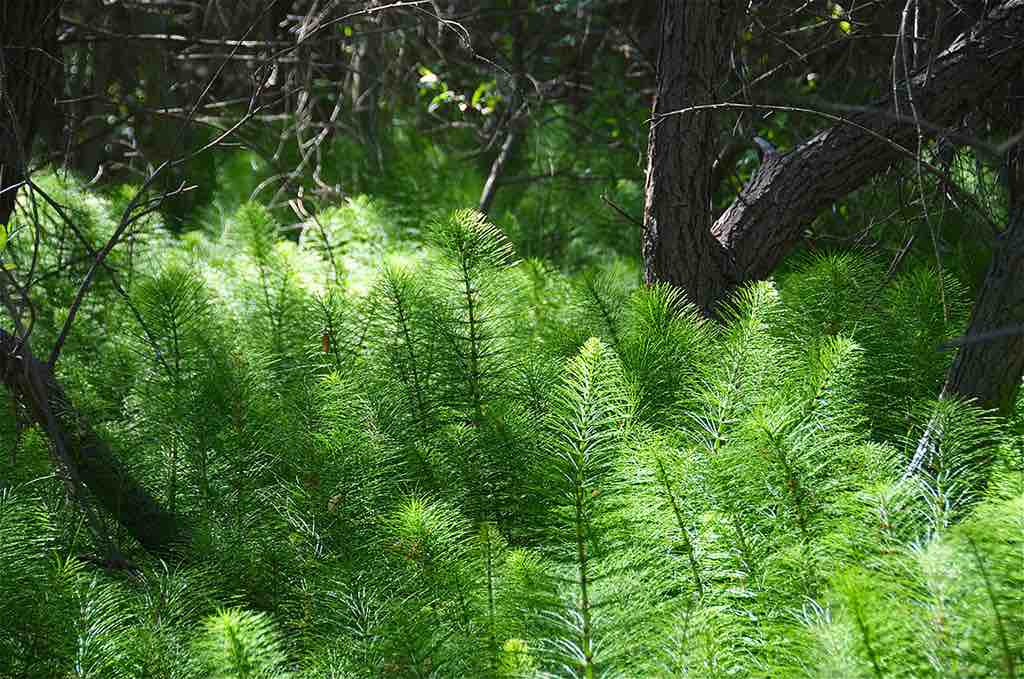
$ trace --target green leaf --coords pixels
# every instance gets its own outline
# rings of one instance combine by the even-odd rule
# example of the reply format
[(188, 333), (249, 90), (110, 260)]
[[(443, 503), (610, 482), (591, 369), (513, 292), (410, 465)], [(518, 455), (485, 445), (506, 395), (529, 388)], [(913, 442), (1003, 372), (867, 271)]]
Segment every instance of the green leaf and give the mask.
[(497, 97), (493, 93), (496, 83), (492, 80), (486, 82), (480, 83), (473, 93), (470, 103), (474, 109), (486, 114), (492, 112), (497, 101)]
[(439, 86), (443, 86), (438, 75), (426, 67), (420, 66), (418, 70), (421, 76), (419, 80), (420, 86), (429, 88), (433, 88)]
[[(4, 250), (9, 242), (10, 234), (9, 228), (7, 224), (0, 224), (0, 253)], [(13, 265), (0, 261), (0, 270), (9, 271), (14, 269)]]

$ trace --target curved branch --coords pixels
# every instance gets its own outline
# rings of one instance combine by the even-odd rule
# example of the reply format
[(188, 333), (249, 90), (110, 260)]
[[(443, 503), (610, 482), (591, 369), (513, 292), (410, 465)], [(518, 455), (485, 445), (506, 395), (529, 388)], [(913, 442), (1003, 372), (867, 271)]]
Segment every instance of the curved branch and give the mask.
[(0, 327), (0, 378), (12, 395), (21, 402), (34, 422), (43, 428), (51, 442), (55, 457), (76, 482), (80, 480), (89, 490), (93, 498), (149, 552), (162, 557), (172, 556), (189, 538), (181, 518), (164, 509), (128, 471), (107, 445), (77, 412), (53, 374), (50, 366), (33, 356), (27, 344)]
[(720, 244), (731, 254), (738, 282), (766, 277), (799, 240), (803, 231), (823, 209), (857, 189), (904, 154), (895, 145), (906, 147), (916, 141), (918, 129), (912, 117), (893, 115), (893, 111), (907, 109), (907, 91), (912, 92), (919, 117), (937, 124), (953, 125), (963, 112), (977, 107), (978, 102), (1016, 79), (1024, 65), (1024, 0), (1006, 0), (995, 8), (968, 33), (962, 35), (930, 64), (915, 73), (906, 87), (876, 107), (885, 113), (867, 111), (851, 115), (843, 122), (819, 134), (773, 162), (762, 166), (731, 206), (719, 218), (711, 231)]

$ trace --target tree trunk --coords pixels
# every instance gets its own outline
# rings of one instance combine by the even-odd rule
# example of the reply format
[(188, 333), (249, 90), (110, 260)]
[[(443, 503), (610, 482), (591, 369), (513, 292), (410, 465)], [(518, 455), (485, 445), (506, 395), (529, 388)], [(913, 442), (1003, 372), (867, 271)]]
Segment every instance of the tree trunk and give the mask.
[(981, 292), (973, 307), (969, 327), (947, 377), (943, 395), (975, 400), (980, 405), (1007, 414), (1013, 409), (1024, 372), (1024, 143), (1018, 143), (1009, 155), (1010, 201), (1007, 226), (998, 238)]
[(648, 164), (645, 194), (643, 253), (646, 282), (667, 281), (683, 288), (697, 304), (704, 308), (723, 296), (736, 282), (728, 253), (711, 232), (712, 159), (716, 156), (719, 138), (713, 111), (704, 111), (686, 115), (665, 115), (688, 106), (718, 102), (719, 81), (724, 79), (740, 4), (734, 0), (663, 0), (660, 9), (661, 39), (658, 64), (658, 83), (648, 150)]
[(9, 392), (24, 405), (32, 420), (46, 432), (51, 442), (58, 462), (68, 467), (65, 472), (88, 488), (94, 499), (148, 551), (156, 556), (169, 557), (187, 538), (180, 519), (162, 508), (130, 474), (106, 444), (78, 414), (58, 383), (48, 365), (36, 359), (19, 339), (0, 328), (0, 375)]
[[(685, 107), (714, 103), (713, 79), (731, 45), (724, 0), (712, 2), (663, 2), (662, 38), (657, 102), (650, 137), (644, 252), (647, 281), (667, 281), (686, 289), (692, 301), (708, 313), (732, 289), (743, 282), (765, 278), (800, 240), (804, 230), (823, 209), (857, 189), (904, 155), (891, 141), (916, 150), (917, 133), (907, 83), (897, 86), (898, 100), (888, 99), (854, 115), (782, 155), (769, 155), (736, 200), (711, 227), (709, 175), (716, 151), (709, 110), (668, 115)], [(924, 136), (934, 135), (938, 126), (955, 124), (963, 113), (974, 108), (999, 87), (1016, 79), (1024, 65), (1024, 0), (1003, 0), (967, 33), (960, 36), (929, 65), (912, 76), (909, 83), (918, 117), (929, 124)]]
[(0, 2), (0, 224), (7, 224), (14, 209), (17, 188), (24, 179), (31, 152), (31, 145), (42, 121), (52, 116), (56, 97), (54, 78), (60, 66), (56, 29), (62, 0), (34, 0), (30, 2)]
[[(138, 43), (111, 41), (98, 50), (96, 43), (81, 43), (65, 49), (64, 56), (80, 64), (89, 64), (88, 68), (82, 67), (66, 72), (64, 85), (67, 96), (75, 101), (66, 108), (69, 132), (77, 142), (68, 146), (64, 160), (86, 177), (105, 176), (109, 170), (110, 156), (109, 146), (114, 129), (108, 122), (108, 116), (120, 103), (118, 99), (131, 92), (137, 83), (140, 63), (147, 60)], [(130, 10), (122, 3), (98, 3), (82, 3), (80, 20), (87, 24), (95, 24), (120, 35), (131, 35), (134, 31)], [(59, 149), (64, 137), (61, 129), (48, 142), (55, 149)]]
[[(647, 282), (666, 281), (686, 289), (690, 299), (708, 314), (736, 285), (766, 277), (800, 240), (803, 232), (821, 211), (859, 188), (894, 162), (918, 150), (919, 119), (927, 124), (919, 132), (929, 138), (951, 124), (1017, 79), (1024, 68), (1024, 0), (1003, 0), (926, 66), (895, 87), (896, 96), (852, 114), (784, 155), (769, 153), (734, 203), (711, 226), (711, 170), (719, 139), (709, 109), (676, 114), (683, 108), (717, 103), (713, 78), (722, 73), (734, 33), (726, 0), (694, 2), (663, 0), (657, 98), (650, 135), (643, 249)], [(1008, 225), (995, 247), (989, 272), (972, 315), (969, 333), (951, 368), (943, 394), (977, 399), (980, 404), (1007, 412), (1014, 403), (1024, 369), (1024, 221), (1020, 148), (1011, 163), (1016, 179)]]
[(384, 165), (383, 152), (378, 134), (378, 115), (380, 79), (386, 66), (382, 64), (381, 53), (381, 28), (380, 17), (376, 14), (370, 14), (361, 25), (365, 34), (357, 38), (351, 64), (352, 75), (351, 104), (362, 142), (366, 145), (377, 170), (383, 170)]

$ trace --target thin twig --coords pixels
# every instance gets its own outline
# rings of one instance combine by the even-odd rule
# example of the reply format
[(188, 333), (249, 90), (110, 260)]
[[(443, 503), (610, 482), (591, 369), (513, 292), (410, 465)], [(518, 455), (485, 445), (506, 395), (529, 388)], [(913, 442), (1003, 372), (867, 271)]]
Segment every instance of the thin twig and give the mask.
[(947, 351), (955, 348), (973, 344), (982, 343), (1006, 337), (1011, 337), (1020, 335), (1024, 335), (1024, 325), (1018, 325), (1014, 326), (1010, 326), (986, 332), (961, 336), (946, 341), (938, 347), (938, 351)]
[(602, 194), (601, 199), (622, 217), (642, 229), (644, 228), (643, 222), (628, 213), (622, 208), (616, 204), (609, 198), (607, 194)]

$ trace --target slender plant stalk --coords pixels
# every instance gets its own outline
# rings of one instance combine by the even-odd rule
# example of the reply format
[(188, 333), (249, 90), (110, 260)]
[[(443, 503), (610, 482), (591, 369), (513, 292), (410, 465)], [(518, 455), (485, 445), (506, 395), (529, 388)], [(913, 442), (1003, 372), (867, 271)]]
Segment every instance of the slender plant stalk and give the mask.
[(1017, 675), (1015, 658), (1010, 648), (1004, 620), (1001, 613), (991, 579), (980, 551), (973, 537), (967, 534), (966, 540), (977, 568), (985, 584), (985, 590), (991, 606), (1007, 678), (1016, 679)]
[(663, 464), (660, 458), (657, 462), (660, 474), (660, 479), (670, 502), (681, 535), (683, 539), (694, 582), (700, 598), (704, 598), (704, 589), (699, 566), (688, 529), (685, 523)]

